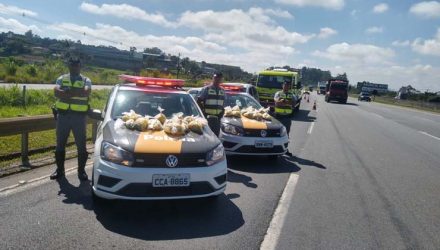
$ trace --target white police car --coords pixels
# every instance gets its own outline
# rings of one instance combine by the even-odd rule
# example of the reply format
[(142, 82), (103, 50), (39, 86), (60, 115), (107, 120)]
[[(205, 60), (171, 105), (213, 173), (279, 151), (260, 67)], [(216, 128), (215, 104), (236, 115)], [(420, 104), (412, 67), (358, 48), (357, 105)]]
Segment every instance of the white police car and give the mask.
[[(180, 88), (183, 84), (183, 80), (177, 80), (128, 76), (122, 76), (124, 80), (132, 83), (118, 85), (114, 87), (102, 115), (102, 122), (98, 129), (93, 160), (92, 188), (95, 201), (102, 201), (102, 198), (109, 199), (148, 200), (192, 198), (218, 196), (224, 192), (226, 185), (227, 164), (223, 147), (221, 142), (207, 126), (203, 126), (203, 133), (199, 134), (190, 132), (183, 136), (176, 137), (170, 136), (163, 131), (141, 131), (131, 130), (121, 126), (121, 117), (123, 113), (132, 110), (136, 113), (145, 116), (153, 116), (157, 114), (159, 106), (164, 109), (163, 114), (168, 118), (177, 113), (181, 113), (185, 115), (203, 118), (203, 114), (191, 96)], [(97, 117), (99, 112), (92, 114)]]

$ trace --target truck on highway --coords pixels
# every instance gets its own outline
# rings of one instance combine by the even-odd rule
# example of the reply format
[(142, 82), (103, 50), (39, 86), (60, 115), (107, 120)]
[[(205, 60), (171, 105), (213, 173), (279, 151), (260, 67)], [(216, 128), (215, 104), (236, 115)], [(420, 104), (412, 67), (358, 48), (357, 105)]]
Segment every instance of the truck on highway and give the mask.
[(285, 69), (275, 69), (271, 70), (266, 70), (259, 72), (258, 77), (256, 82), (256, 86), (260, 99), (260, 103), (265, 107), (274, 107), (274, 97), (275, 93), (281, 90), (283, 83), (287, 80), (291, 85), (290, 90), (294, 97), (293, 106), (293, 110), (298, 110), (300, 105), (301, 99), (301, 93), (299, 79), (299, 73), (297, 72), (289, 71)]
[(317, 91), (318, 96), (320, 94), (321, 94), (325, 95), (326, 89), (326, 82), (324, 81), (322, 82), (318, 82)]
[(328, 102), (334, 101), (338, 101), (341, 103), (347, 103), (348, 95), (348, 88), (349, 84), (348, 80), (334, 79), (329, 79), (326, 85), (325, 96), (325, 101)]

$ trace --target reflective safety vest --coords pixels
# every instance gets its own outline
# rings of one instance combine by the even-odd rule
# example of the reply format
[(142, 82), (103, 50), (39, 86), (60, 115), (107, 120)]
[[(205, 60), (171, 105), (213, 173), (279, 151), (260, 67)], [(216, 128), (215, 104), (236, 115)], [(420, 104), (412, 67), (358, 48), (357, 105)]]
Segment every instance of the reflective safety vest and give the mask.
[[(74, 97), (66, 98), (58, 98), (55, 104), (55, 107), (59, 110), (63, 110), (65, 111), (70, 110), (78, 112), (87, 112), (89, 108), (89, 99), (90, 98), (86, 97), (72, 96)], [(78, 80), (72, 83), (70, 79), (70, 75), (66, 74), (68, 75), (64, 75), (62, 79), (61, 88), (65, 88), (67, 87), (73, 89), (84, 89), (85, 87), (85, 80)]]
[(207, 95), (204, 102), (204, 110), (205, 114), (210, 115), (215, 115), (217, 116), (221, 114), (224, 108), (223, 108), (225, 96), (225, 91), (221, 88), (217, 89), (213, 87), (208, 87), (207, 91), (208, 91)]
[(280, 99), (284, 99), (288, 102), (286, 103), (282, 103), (276, 102), (275, 107), (275, 113), (278, 115), (291, 115), (293, 112), (292, 104), (293, 100), (293, 95), (290, 93), (285, 94), (282, 90), (281, 93), (278, 95)]

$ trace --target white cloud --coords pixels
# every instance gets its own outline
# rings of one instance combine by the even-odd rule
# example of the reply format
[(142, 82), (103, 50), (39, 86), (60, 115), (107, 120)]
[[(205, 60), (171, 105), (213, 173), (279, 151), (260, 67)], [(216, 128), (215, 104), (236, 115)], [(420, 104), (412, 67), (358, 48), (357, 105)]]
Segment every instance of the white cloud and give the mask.
[(414, 52), (415, 51), (420, 54), (429, 55), (440, 56), (440, 28), (437, 28), (437, 33), (433, 39), (430, 39), (424, 40), (420, 38), (415, 39), (411, 45)]
[(301, 7), (310, 6), (317, 7), (321, 7), (334, 10), (339, 10), (343, 8), (345, 4), (345, 0), (275, 0), (275, 2), (284, 4), (293, 5)]
[(374, 27), (370, 27), (365, 30), (365, 33), (369, 34), (382, 33), (383, 33), (383, 27), (378, 27), (372, 26)]
[(0, 12), (1, 14), (14, 15), (23, 15), (33, 17), (37, 16), (37, 13), (30, 10), (25, 9), (21, 8), (15, 6), (2, 4), (0, 2)]
[(328, 27), (325, 27), (320, 29), (320, 33), (318, 34), (318, 38), (324, 39), (329, 37), (338, 33), (337, 31), (333, 29)]
[(357, 16), (355, 15), (359, 12), (356, 10), (352, 10), (350, 13), (351, 16)]
[(18, 33), (22, 34), (29, 30), (32, 30), (34, 34), (37, 33), (41, 33), (41, 31), (37, 26), (33, 25), (26, 25), (20, 22), (15, 19), (9, 18), (11, 19), (5, 19), (7, 18), (0, 17), (0, 32), (6, 32), (11, 31), (15, 33)]
[(386, 12), (389, 8), (389, 6), (385, 3), (381, 3), (376, 5), (373, 7), (373, 12), (376, 13), (382, 13)]
[(406, 47), (410, 45), (410, 41), (408, 40), (401, 41), (399, 40), (395, 40), (397, 41), (393, 41), (392, 44), (393, 46), (400, 47)]
[(99, 15), (105, 15), (114, 16), (120, 18), (132, 20), (137, 19), (167, 27), (174, 27), (177, 25), (169, 21), (160, 13), (152, 14), (148, 13), (141, 9), (137, 7), (131, 5), (125, 4), (103, 4), (100, 6), (93, 4), (84, 2), (80, 5), (80, 9), (86, 12)]
[(410, 8), (409, 12), (423, 18), (440, 18), (440, 2), (436, 1), (425, 1), (412, 5)]
[(388, 48), (384, 48), (373, 45), (367, 44), (358, 44), (340, 43), (338, 44), (334, 44), (330, 46), (324, 51), (316, 51), (312, 53), (312, 55), (328, 59), (334, 61), (344, 62), (348, 64), (360, 65), (379, 64), (389, 64), (389, 60), (393, 58), (395, 54), (393, 50)]
[(259, 8), (253, 7), (255, 8), (251, 8), (249, 12), (252, 13), (257, 14), (262, 13), (260, 14), (265, 14), (277, 17), (290, 19), (293, 18), (293, 15), (289, 12), (285, 10), (277, 9), (265, 9)]
[(257, 54), (260, 50), (275, 51), (272, 53), (293, 53), (295, 50), (293, 46), (300, 43), (307, 43), (314, 35), (305, 35), (295, 32), (290, 32), (283, 27), (276, 25), (272, 19), (261, 8), (252, 8), (248, 11), (244, 11), (239, 9), (234, 9), (222, 12), (215, 12), (210, 10), (195, 12), (188, 11), (183, 13), (178, 21), (179, 25), (194, 29), (202, 30), (205, 34), (203, 38), (212, 41), (232, 47), (237, 47), (246, 50), (254, 50)]

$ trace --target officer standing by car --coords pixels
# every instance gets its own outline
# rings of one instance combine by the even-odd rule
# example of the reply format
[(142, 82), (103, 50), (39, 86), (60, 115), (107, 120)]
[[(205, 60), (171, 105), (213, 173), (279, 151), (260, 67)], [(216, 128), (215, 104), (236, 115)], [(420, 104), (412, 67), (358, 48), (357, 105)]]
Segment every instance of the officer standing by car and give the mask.
[(220, 131), (220, 121), (223, 115), (224, 111), (224, 106), (225, 94), (224, 90), (220, 85), (224, 75), (220, 72), (215, 72), (213, 76), (212, 83), (206, 86), (202, 89), (197, 97), (197, 102), (201, 108), (204, 114), (208, 119), (209, 125), (211, 129), (217, 136)]
[(88, 177), (85, 171), (85, 167), (88, 155), (86, 148), (86, 123), (87, 113), (89, 109), (89, 99), (92, 84), (90, 79), (80, 74), (81, 66), (80, 59), (70, 58), (68, 62), (69, 74), (64, 74), (57, 79), (54, 90), (57, 100), (55, 104), (56, 114), (56, 145), (55, 156), (57, 168), (55, 172), (50, 177), (50, 179), (57, 179), (65, 175), (64, 169), (65, 155), (65, 148), (71, 130), (73, 133), (78, 153), (78, 178), (84, 182)]
[[(284, 81), (283, 85), (282, 86), (282, 90), (275, 93), (274, 97), (275, 107), (275, 115), (278, 120), (285, 126), (287, 131), (287, 134), (290, 138), (291, 116), (293, 113), (293, 94), (289, 91), (290, 89), (290, 84), (288, 81)], [(287, 149), (286, 155), (291, 156), (292, 156), (292, 153)]]

